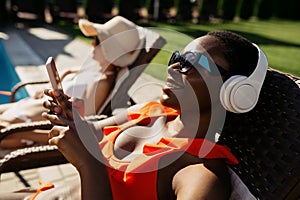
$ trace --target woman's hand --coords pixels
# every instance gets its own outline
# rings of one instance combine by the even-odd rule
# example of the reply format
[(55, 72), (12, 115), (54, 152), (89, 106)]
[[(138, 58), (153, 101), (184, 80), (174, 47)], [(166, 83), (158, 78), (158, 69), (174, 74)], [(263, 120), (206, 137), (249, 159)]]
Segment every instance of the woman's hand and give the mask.
[(55, 125), (63, 125), (69, 127), (59, 127), (55, 126), (49, 133), (49, 144), (57, 145), (59, 149), (65, 156), (75, 167), (79, 168), (92, 157), (103, 160), (99, 150), (98, 140), (95, 135), (96, 131), (93, 124), (86, 121), (82, 118), (77, 109), (72, 109), (72, 103), (69, 97), (65, 95), (59, 90), (46, 90), (45, 94), (52, 97), (53, 101), (49, 101), (45, 103), (45, 107), (55, 114), (43, 113), (43, 117), (49, 120)]
[(60, 126), (54, 126), (51, 130), (48, 135), (48, 143), (52, 145), (56, 145), (61, 152), (63, 153), (67, 160), (75, 166), (79, 170), (84, 167), (87, 167), (90, 162), (94, 162), (96, 160), (103, 162), (103, 158), (99, 148), (97, 137), (95, 135), (95, 130), (92, 124), (89, 123), (84, 120), (76, 113), (74, 115), (74, 121), (73, 126), (66, 127)]
[(65, 156), (66, 159), (78, 169), (79, 169), (85, 164), (86, 164), (85, 158), (89, 157), (89, 155), (81, 141), (76, 130), (77, 129), (71, 129), (67, 127), (58, 126), (54, 126), (50, 131), (48, 135), (49, 141), (48, 139), (48, 143), (51, 145), (56, 145), (61, 153)]
[(44, 107), (50, 110), (49, 111), (48, 113), (42, 113), (42, 117), (46, 119), (51, 121), (52, 124), (57, 125), (64, 125), (64, 126), (73, 124), (73, 118), (72, 103), (70, 97), (62, 93), (62, 91), (58, 90), (47, 89), (43, 92), (48, 96), (51, 97), (52, 100), (45, 101), (44, 103)]
[[(95, 138), (91, 133), (91, 129), (88, 123), (84, 121), (79, 121), (76, 125), (77, 129), (62, 127), (57, 126), (53, 127), (49, 134), (49, 144), (57, 145), (59, 149), (70, 163), (77, 169), (80, 175), (81, 183), (81, 199), (98, 199), (100, 195), (104, 197), (104, 199), (112, 199), (111, 192), (107, 170), (106, 166), (103, 161), (103, 156), (101, 152), (98, 144)], [(74, 122), (78, 120), (76, 116), (80, 116), (75, 114)]]

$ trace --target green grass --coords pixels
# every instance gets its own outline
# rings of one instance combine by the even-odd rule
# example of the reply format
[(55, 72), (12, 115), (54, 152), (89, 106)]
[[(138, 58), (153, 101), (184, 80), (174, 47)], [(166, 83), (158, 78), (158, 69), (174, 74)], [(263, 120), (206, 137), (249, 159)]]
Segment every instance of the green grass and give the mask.
[[(172, 52), (177, 49), (181, 50), (186, 44), (194, 38), (204, 35), (209, 31), (218, 30), (229, 30), (235, 32), (244, 36), (253, 42), (259, 45), (266, 54), (269, 60), (269, 66), (278, 70), (300, 76), (300, 21), (290, 21), (271, 19), (273, 20), (263, 21), (257, 20), (233, 22), (206, 24), (198, 24), (184, 23), (170, 24), (154, 22), (151, 22), (147, 24), (141, 24), (142, 26), (153, 27), (158, 27), (153, 30), (159, 32), (167, 40), (167, 44), (164, 47), (153, 60), (149, 67), (146, 70), (146, 72), (164, 81), (166, 74), (166, 66)], [(89, 42), (91, 39), (84, 38), (76, 25), (69, 27), (64, 24), (63, 28), (70, 33)]]

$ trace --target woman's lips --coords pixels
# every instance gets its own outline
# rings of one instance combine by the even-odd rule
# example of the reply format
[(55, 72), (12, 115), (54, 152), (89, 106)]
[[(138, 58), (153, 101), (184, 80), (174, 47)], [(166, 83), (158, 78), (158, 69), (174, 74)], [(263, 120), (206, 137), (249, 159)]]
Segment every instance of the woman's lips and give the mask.
[(165, 87), (163, 88), (162, 89), (164, 94), (169, 95), (172, 93), (170, 88), (169, 87)]
[(169, 87), (164, 87), (163, 89), (162, 87), (163, 94), (161, 95), (161, 99), (169, 99), (170, 97), (174, 97), (175, 95)]

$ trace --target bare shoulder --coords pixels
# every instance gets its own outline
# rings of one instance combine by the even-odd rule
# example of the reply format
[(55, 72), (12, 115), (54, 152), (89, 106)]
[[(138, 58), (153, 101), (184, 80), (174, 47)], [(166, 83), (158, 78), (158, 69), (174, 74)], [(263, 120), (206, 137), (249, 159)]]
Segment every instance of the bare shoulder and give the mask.
[[(230, 183), (230, 179), (227, 167), (224, 161), (220, 159), (213, 159), (209, 160), (200, 158), (187, 153), (180, 153), (180, 155), (176, 154), (171, 154), (164, 157), (160, 160), (160, 164), (163, 163), (169, 163), (169, 165), (160, 168), (158, 175), (158, 187), (157, 187), (159, 199), (182, 199), (186, 200), (193, 199), (228, 199), (230, 192), (231, 188)], [(173, 160), (175, 156), (177, 159)]]
[(222, 160), (204, 160), (203, 163), (193, 164), (187, 166), (179, 170), (174, 176), (172, 182), (172, 187), (177, 199), (228, 199), (231, 190), (228, 172), (226, 166)]

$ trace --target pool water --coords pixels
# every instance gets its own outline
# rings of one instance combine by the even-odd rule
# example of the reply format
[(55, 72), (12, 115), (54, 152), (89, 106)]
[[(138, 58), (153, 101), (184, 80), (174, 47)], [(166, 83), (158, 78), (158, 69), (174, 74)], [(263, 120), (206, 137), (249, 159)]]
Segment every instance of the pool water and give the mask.
[[(16, 72), (14, 67), (9, 58), (7, 54), (3, 44), (1, 40), (0, 41), (0, 104), (7, 103), (11, 102), (10, 101), (10, 96), (6, 94), (11, 91), (14, 86), (19, 82), (20, 82), (20, 79)], [(29, 96), (25, 88), (23, 88), (17, 92), (16, 96), (16, 100), (19, 100), (25, 97)]]

